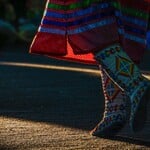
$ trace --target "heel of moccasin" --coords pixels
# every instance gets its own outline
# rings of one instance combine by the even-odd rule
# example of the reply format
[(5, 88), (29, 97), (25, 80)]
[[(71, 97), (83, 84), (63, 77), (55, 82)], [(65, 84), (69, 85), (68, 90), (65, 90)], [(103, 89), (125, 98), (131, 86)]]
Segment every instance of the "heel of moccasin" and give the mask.
[(93, 136), (102, 137), (112, 137), (116, 136), (116, 135), (125, 125), (127, 121), (127, 117), (126, 116), (120, 121), (115, 122), (111, 124), (109, 124), (111, 125), (106, 127), (102, 130), (99, 130), (99, 127), (100, 123), (89, 133)]
[[(137, 105), (137, 108), (134, 115), (132, 114), (132, 110), (131, 111), (130, 121), (129, 123), (131, 128), (133, 132), (137, 132), (143, 129), (147, 119), (147, 105), (150, 100), (150, 84), (148, 83), (144, 93), (140, 101)], [(132, 106), (131, 108), (132, 109)]]

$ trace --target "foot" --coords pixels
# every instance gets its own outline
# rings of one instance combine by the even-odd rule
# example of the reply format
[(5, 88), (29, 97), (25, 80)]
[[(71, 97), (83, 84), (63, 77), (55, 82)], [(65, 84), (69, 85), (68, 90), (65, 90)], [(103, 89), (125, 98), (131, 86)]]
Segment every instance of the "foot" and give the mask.
[(130, 122), (131, 129), (135, 132), (142, 130), (142, 129), (144, 126), (147, 119), (147, 104), (149, 99), (150, 99), (149, 95), (150, 91), (150, 86), (148, 82), (149, 81), (147, 81), (138, 93), (138, 95), (136, 99), (131, 103), (131, 107)]
[(116, 115), (113, 115), (105, 118), (89, 133), (94, 136), (107, 137), (112, 137), (116, 135), (125, 125), (127, 119), (125, 118), (127, 117), (120, 114)]

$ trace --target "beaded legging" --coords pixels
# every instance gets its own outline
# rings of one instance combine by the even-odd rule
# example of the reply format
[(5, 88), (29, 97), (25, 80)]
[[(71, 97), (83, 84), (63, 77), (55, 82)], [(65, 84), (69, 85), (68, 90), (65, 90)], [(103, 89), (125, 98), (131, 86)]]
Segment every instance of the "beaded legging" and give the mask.
[[(126, 106), (127, 98), (125, 94), (112, 80), (107, 74), (104, 68), (101, 67), (103, 66), (99, 66), (101, 73), (102, 85), (105, 101), (105, 107), (102, 120), (100, 122), (94, 129), (92, 132), (93, 135), (99, 134), (100, 133), (107, 132), (106, 130), (111, 127), (117, 124), (121, 126), (117, 128), (119, 129), (125, 125), (127, 113), (126, 110)], [(108, 131), (111, 132), (113, 131)], [(111, 134), (110, 132), (109, 134)]]

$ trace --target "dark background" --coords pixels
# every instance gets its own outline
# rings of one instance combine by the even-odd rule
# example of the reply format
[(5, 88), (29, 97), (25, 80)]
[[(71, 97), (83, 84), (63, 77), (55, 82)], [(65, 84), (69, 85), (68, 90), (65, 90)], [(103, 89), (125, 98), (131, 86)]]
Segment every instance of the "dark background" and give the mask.
[(31, 42), (32, 39), (36, 32), (42, 16), (44, 7), (46, 1), (36, 0), (0, 0), (0, 47), (4, 45), (9, 43), (14, 44), (22, 42)]

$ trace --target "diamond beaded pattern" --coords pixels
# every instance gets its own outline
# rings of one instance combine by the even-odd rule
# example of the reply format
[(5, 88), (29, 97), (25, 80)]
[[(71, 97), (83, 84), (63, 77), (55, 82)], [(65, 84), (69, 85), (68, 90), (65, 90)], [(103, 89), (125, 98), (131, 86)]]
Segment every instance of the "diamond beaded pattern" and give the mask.
[(102, 132), (106, 130), (110, 127), (114, 126), (114, 124), (121, 123), (123, 124), (125, 120), (126, 116), (126, 105), (124, 92), (113, 82), (105, 72), (102, 68), (101, 70), (102, 71), (101, 73), (102, 83), (103, 91), (105, 99), (105, 109), (103, 118), (99, 124), (98, 124), (96, 128), (96, 132)]
[(131, 105), (130, 126), (131, 124), (131, 128), (132, 126), (135, 115), (137, 111), (142, 98), (145, 92), (149, 85), (149, 83), (142, 75), (140, 71), (136, 65), (135, 65), (129, 57), (122, 49), (119, 44), (115, 44), (111, 46), (98, 53), (96, 56), (96, 58), (105, 69), (113, 81), (117, 83), (116, 84), (122, 88), (130, 99)]

